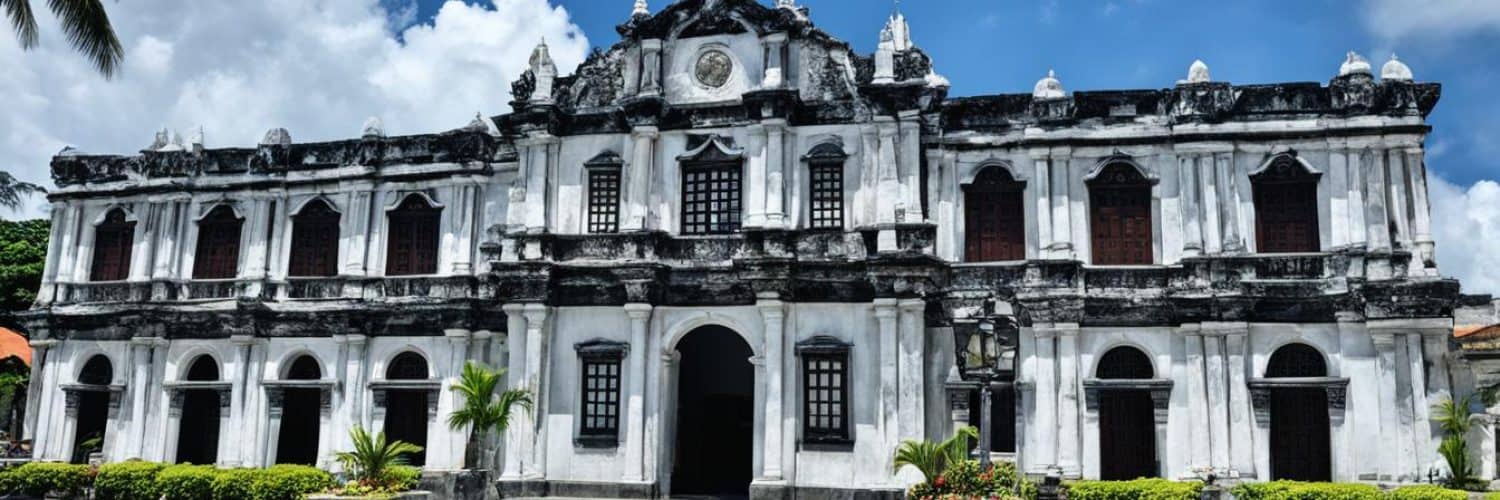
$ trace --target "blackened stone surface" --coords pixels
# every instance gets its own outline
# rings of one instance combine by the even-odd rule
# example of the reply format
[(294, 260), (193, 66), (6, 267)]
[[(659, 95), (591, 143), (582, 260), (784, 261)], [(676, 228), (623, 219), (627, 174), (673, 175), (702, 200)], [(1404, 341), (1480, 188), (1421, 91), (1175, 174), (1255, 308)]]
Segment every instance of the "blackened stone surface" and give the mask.
[(897, 489), (849, 489), (775, 485), (751, 484), (749, 499), (754, 500), (902, 500), (905, 496), (904, 491)]

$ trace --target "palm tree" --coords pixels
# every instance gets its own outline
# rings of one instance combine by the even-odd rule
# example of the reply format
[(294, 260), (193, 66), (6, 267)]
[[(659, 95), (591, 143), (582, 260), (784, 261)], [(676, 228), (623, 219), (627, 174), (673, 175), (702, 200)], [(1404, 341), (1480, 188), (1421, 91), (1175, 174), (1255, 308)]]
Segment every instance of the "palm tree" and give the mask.
[(465, 456), (465, 468), (473, 468), (481, 452), (480, 445), (484, 446), (483, 457), (491, 457), (489, 434), (492, 431), (501, 431), (508, 428), (515, 406), (530, 412), (533, 402), (530, 392), (524, 389), (512, 389), (496, 394), (504, 377), (505, 369), (491, 369), (481, 363), (470, 361), (465, 364), (460, 380), (453, 386), (464, 398), (463, 406), (451, 413), (448, 419), (449, 428), (457, 431), (471, 425)]
[(381, 432), (372, 437), (362, 426), (356, 426), (349, 431), (354, 449), (350, 452), (337, 452), (336, 457), (345, 470), (351, 471), (355, 479), (367, 485), (377, 484), (385, 481), (386, 470), (393, 466), (406, 464), (405, 454), (422, 452), (423, 447), (403, 441), (387, 442), (385, 433)]
[(939, 443), (908, 440), (901, 443), (896, 452), (893, 465), (896, 470), (908, 465), (915, 467), (922, 473), (926, 481), (931, 482), (941, 475), (951, 465), (968, 459), (968, 449), (969, 439), (979, 439), (978, 430), (971, 426), (964, 426), (957, 429), (952, 437)]
[[(97, 71), (109, 79), (117, 72), (124, 56), (124, 50), (114, 31), (101, 0), (48, 0), (47, 5), (60, 21), (67, 38), (74, 48), (89, 58)], [(9, 20), (23, 49), (32, 49), (40, 43), (37, 22), (29, 0), (0, 0), (0, 6)]]
[[(35, 184), (21, 181), (5, 171), (0, 171), (0, 206), (14, 210), (19, 208), (23, 198), (34, 194), (46, 192), (45, 188)], [(0, 0), (0, 6), (7, 2), (16, 0)]]
[(1450, 396), (1432, 407), (1434, 412), (1432, 418), (1446, 434), (1439, 445), (1438, 451), (1449, 466), (1451, 474), (1448, 486), (1456, 488), (1465, 488), (1475, 482), (1466, 439), (1471, 426), (1470, 417), (1471, 413), (1470, 409), (1473, 399), (1472, 394), (1456, 401)]

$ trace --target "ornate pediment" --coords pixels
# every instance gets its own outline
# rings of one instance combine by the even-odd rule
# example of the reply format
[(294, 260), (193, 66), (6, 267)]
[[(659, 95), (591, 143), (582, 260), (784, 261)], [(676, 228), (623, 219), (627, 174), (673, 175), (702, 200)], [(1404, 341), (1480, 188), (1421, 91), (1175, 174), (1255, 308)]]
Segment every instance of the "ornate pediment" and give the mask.
[(633, 17), (629, 22), (616, 28), (623, 37), (637, 39), (655, 39), (686, 38), (727, 34), (742, 34), (752, 30), (759, 35), (777, 32), (796, 32), (801, 27), (806, 25), (806, 11), (798, 9), (768, 7), (754, 0), (684, 0), (673, 4), (654, 15)]
[(744, 157), (744, 149), (735, 147), (734, 141), (730, 138), (717, 135), (690, 135), (688, 144), (690, 149), (685, 153), (677, 157), (682, 163), (711, 163), (740, 162)]

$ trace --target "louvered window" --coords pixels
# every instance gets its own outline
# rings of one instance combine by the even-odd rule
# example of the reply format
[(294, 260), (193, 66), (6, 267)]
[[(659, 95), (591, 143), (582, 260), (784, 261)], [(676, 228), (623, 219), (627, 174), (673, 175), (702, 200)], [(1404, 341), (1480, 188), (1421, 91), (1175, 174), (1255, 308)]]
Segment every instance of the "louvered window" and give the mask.
[(1094, 265), (1145, 265), (1154, 263), (1151, 209), (1151, 184), (1134, 167), (1123, 163), (1116, 163), (1106, 167), (1090, 184), (1091, 222), (1091, 248)]
[(117, 281), (127, 279), (130, 267), (135, 223), (127, 221), (125, 213), (121, 208), (110, 211), (103, 222), (96, 227), (91, 274), (91, 281)]
[(1252, 178), (1256, 218), (1256, 231), (1257, 251), (1261, 253), (1291, 253), (1320, 251), (1317, 190), (1318, 176), (1306, 170), (1294, 157), (1283, 155), (1272, 161), (1267, 169)]
[(965, 261), (972, 262), (1012, 261), (1025, 259), (1025, 225), (1023, 196), (1024, 184), (1015, 181), (1004, 167), (992, 166), (984, 169), (975, 177), (974, 182), (963, 187), (965, 198)]
[(231, 279), (237, 277), (243, 220), (237, 217), (231, 208), (221, 204), (199, 221), (197, 244), (195, 251), (193, 279)]
[(340, 231), (340, 215), (321, 200), (314, 200), (305, 205), (293, 220), (293, 232), (289, 260), (289, 275), (296, 277), (314, 277), (333, 276), (337, 274), (338, 242)]
[(429, 205), (421, 195), (409, 195), (396, 209), (389, 212), (389, 237), (386, 267), (386, 276), (399, 276), (437, 274), (437, 257), (440, 235), (440, 221), (441, 209)]

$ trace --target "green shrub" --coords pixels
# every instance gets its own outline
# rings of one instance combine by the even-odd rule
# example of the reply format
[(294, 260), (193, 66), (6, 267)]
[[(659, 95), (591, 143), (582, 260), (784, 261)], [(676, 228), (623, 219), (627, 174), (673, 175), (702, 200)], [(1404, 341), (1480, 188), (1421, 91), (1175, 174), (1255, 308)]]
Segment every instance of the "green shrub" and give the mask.
[(1466, 491), (1447, 489), (1442, 487), (1430, 485), (1401, 487), (1387, 493), (1388, 500), (1467, 500), (1468, 496)]
[(1243, 483), (1233, 488), (1230, 493), (1238, 500), (1383, 500), (1384, 496), (1377, 486), (1362, 484), (1338, 483), (1315, 483), (1291, 481), (1276, 481), (1267, 483)]
[(126, 461), (128, 462), (113, 463), (100, 466), (94, 481), (95, 494), (100, 500), (157, 500), (160, 496), (156, 483), (156, 476), (163, 469), (163, 464), (141, 461)]
[(1488, 493), (1484, 495), (1483, 500), (1500, 500), (1500, 492), (1491, 492), (1493, 493)]
[(413, 466), (393, 466), (386, 469), (384, 478), (385, 488), (388, 492), (400, 492), (412, 490), (417, 487), (421, 477), (421, 469)]
[(331, 488), (335, 483), (330, 474), (314, 467), (299, 465), (277, 465), (265, 470), (255, 483), (256, 491), (254, 500), (295, 500), (303, 498), (306, 494), (320, 492)]
[(212, 500), (214, 491), (214, 480), (219, 476), (219, 471), (212, 466), (202, 465), (180, 464), (166, 467), (157, 474), (156, 481), (159, 492), (168, 500)]
[(1068, 483), (1066, 487), (1069, 500), (1197, 500), (1202, 488), (1202, 482), (1177, 482), (1164, 479), (1138, 479), (1129, 481), (1079, 481)]
[(93, 480), (94, 471), (90, 466), (77, 464), (30, 462), (17, 467), (10, 475), (13, 491), (40, 498), (50, 492), (67, 497), (77, 496), (90, 486)]
[[(946, 469), (936, 479), (913, 486), (906, 496), (913, 499), (932, 499), (956, 496), (966, 498), (1015, 499), (1014, 489), (1018, 478), (1014, 464), (1006, 462), (995, 462), (989, 470), (981, 470), (980, 464), (973, 459), (948, 464)], [(1035, 485), (1027, 481), (1020, 481), (1022, 491), (1021, 498), (1034, 498), (1036, 494)]]

